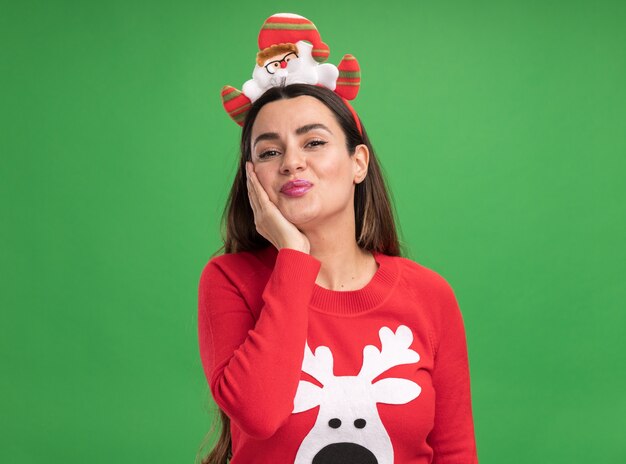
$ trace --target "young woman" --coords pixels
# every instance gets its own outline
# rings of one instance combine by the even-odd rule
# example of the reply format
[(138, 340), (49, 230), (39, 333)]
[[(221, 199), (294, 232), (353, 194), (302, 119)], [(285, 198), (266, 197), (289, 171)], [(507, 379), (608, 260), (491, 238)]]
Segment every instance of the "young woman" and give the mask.
[(204, 371), (222, 421), (221, 436), (203, 463), (344, 463), (377, 464), (477, 463), (466, 340), (462, 317), (452, 289), (440, 274), (401, 256), (391, 204), (380, 167), (364, 128), (342, 98), (328, 88), (305, 84), (272, 87), (253, 102), (243, 124), (240, 162), (227, 205), (224, 254), (212, 257), (202, 272), (199, 285), (199, 346)]

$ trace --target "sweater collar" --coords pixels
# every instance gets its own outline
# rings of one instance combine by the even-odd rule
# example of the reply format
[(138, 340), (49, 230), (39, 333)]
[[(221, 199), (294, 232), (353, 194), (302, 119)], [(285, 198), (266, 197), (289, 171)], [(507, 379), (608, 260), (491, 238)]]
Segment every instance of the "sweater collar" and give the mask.
[[(393, 292), (395, 286), (399, 279), (400, 272), (397, 260), (392, 256), (386, 255), (380, 252), (374, 251), (372, 253), (378, 265), (378, 269), (372, 278), (365, 286), (358, 290), (340, 291), (327, 289), (315, 283), (312, 294), (310, 305), (314, 310), (325, 313), (340, 315), (352, 315), (364, 312), (380, 306)], [(274, 264), (278, 250), (271, 244), (268, 251)]]

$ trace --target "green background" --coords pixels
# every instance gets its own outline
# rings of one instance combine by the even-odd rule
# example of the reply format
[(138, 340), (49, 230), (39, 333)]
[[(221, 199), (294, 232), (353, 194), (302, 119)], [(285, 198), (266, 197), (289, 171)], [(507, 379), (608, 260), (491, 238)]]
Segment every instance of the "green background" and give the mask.
[(320, 0), (314, 2), (18, 1), (3, 4), (0, 19), (2, 258), (0, 341), (0, 461), (8, 463), (190, 463), (211, 423), (212, 403), (199, 358), (196, 327), (197, 287), (201, 269), (220, 245), (219, 220), (235, 170), (239, 130), (222, 109), (218, 93), (224, 83), (240, 87), (252, 72), (258, 31), (265, 17), (278, 12), (296, 12), (313, 20), (331, 48), (330, 62), (337, 65), (344, 52), (356, 55), (362, 67), (362, 88), (354, 105), (367, 128), (387, 176), (409, 257), (441, 273), (454, 288), (466, 321), (476, 434), (480, 463), (626, 463), (626, 341), (625, 161), (626, 145), (626, 1), (395, 1), (354, 3)]

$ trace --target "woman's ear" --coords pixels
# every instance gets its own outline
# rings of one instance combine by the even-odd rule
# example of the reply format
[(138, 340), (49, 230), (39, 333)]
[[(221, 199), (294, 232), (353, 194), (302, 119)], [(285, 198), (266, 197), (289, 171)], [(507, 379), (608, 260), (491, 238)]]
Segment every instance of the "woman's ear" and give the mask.
[(369, 161), (369, 151), (368, 147), (364, 144), (360, 144), (355, 147), (354, 153), (352, 157), (354, 165), (354, 182), (358, 184), (362, 182), (366, 178)]

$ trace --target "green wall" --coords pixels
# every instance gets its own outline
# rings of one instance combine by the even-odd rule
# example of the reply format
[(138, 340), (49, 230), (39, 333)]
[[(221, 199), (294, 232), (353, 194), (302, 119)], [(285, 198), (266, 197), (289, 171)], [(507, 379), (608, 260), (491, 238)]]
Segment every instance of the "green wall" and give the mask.
[(362, 67), (363, 86), (354, 104), (369, 132), (388, 179), (409, 257), (439, 272), (453, 285), (464, 315), (469, 347), (476, 434), (480, 463), (626, 463), (626, 344), (625, 339), (626, 239), (626, 3), (622, 1), (477, 1), (295, 2), (73, 1), (5, 1), (0, 16), (1, 197), (2, 201), (0, 319), (1, 386), (0, 461), (8, 463), (190, 463), (211, 423), (211, 401), (199, 358), (196, 333), (197, 287), (201, 269), (220, 244), (219, 219), (235, 169), (239, 129), (222, 110), (218, 92), (225, 83), (240, 87), (252, 72), (258, 30), (267, 15), (293, 11), (314, 20), (331, 49), (330, 62), (337, 64), (344, 52), (356, 55)]

